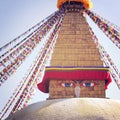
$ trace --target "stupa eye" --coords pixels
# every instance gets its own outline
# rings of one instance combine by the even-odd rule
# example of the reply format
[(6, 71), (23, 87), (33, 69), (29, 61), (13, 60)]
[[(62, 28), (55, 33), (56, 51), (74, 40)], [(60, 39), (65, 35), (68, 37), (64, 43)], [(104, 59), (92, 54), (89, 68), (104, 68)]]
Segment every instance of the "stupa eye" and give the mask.
[(83, 83), (83, 86), (86, 87), (92, 87), (96, 85), (96, 84), (92, 82), (93, 83), (89, 82)]
[(73, 83), (62, 83), (61, 85), (64, 87), (69, 87), (73, 86)]

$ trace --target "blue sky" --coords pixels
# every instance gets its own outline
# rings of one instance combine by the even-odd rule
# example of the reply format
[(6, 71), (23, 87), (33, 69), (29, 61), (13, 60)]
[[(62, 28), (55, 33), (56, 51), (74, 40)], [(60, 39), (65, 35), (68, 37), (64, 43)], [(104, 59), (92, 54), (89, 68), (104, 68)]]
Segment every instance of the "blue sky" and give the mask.
[[(6, 43), (10, 41), (33, 26), (57, 10), (56, 6), (57, 0), (11, 0), (0, 0), (0, 47), (4, 45)], [(92, 0), (92, 1), (94, 5), (92, 11), (96, 12), (98, 14), (103, 17), (119, 26), (120, 26), (120, 4), (120, 0), (115, 0), (115, 2), (112, 1), (114, 0)], [(105, 35), (91, 22), (90, 22), (93, 27), (94, 30), (101, 42), (114, 60), (120, 71), (120, 61), (119, 63), (120, 57), (120, 52), (116, 47), (112, 46), (111, 42), (107, 39)], [(120, 99), (120, 93), (113, 81), (113, 83), (114, 84), (110, 85), (109, 90), (107, 90), (107, 96), (114, 99)], [(6, 95), (2, 96), (4, 92), (8, 97), (9, 89), (12, 89), (13, 89), (13, 86), (9, 87), (11, 88), (8, 87), (9, 84), (14, 84), (16, 83), (7, 82), (3, 87), (3, 88), (0, 88), (0, 104), (5, 104), (3, 97), (7, 99)], [(46, 96), (47, 95), (37, 92), (35, 96), (36, 97), (32, 97), (32, 102), (43, 100)], [(19, 73), (13, 78), (14, 79), (18, 79), (20, 75)], [(7, 89), (4, 88), (6, 88), (7, 86)]]
[[(6, 42), (11, 40), (19, 35), (37, 23), (49, 15), (57, 9), (56, 6), (57, 0), (22, 0), (18, 1), (14, 0), (0, 0), (0, 29), (0, 42), (1, 42), (0, 46), (1, 46), (6, 43)], [(119, 11), (120, 11), (119, 6), (120, 1), (118, 0), (115, 1), (117, 2), (113, 2), (113, 0), (93, 0), (94, 6), (92, 10), (93, 10), (102, 16), (111, 21), (115, 23), (120, 26), (120, 25), (119, 18), (120, 20)]]

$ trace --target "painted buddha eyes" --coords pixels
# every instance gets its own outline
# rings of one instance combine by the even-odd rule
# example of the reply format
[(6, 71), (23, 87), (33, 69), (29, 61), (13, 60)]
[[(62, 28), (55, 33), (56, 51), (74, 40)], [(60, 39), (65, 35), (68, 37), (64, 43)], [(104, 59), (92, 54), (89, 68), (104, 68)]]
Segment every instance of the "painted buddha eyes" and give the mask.
[[(88, 87), (93, 87), (97, 84), (94, 82), (82, 82), (84, 83), (79, 83), (79, 86)], [(75, 83), (67, 82), (62, 82), (61, 85), (63, 87), (72, 87), (77, 85)]]
[(61, 85), (64, 87), (69, 87), (73, 86), (73, 83), (62, 83)]
[(83, 86), (87, 87), (91, 87), (95, 86), (95, 83), (85, 82), (87, 83), (83, 83)]

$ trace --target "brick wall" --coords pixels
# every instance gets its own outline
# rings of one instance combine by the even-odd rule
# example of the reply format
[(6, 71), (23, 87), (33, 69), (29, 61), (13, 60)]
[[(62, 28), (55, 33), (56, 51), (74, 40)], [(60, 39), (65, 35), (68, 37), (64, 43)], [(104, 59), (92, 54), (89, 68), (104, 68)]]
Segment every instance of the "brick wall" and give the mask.
[(101, 60), (100, 59), (100, 55), (97, 48), (92, 39), (92, 37), (88, 29), (88, 25), (86, 22), (85, 16), (84, 18), (81, 14), (82, 13), (74, 12), (69, 12), (65, 15), (59, 34), (58, 39), (56, 45), (56, 46), (53, 53), (51, 62), (51, 66), (102, 66), (103, 64)]
[[(49, 99), (64, 98), (72, 98), (76, 97), (75, 92), (75, 87), (79, 85), (74, 81), (70, 80), (63, 80), (65, 81), (57, 80), (50, 80), (49, 93)], [(105, 84), (104, 80), (96, 80), (92, 81), (88, 80), (82, 80), (84, 81), (79, 81), (80, 93), (80, 97), (89, 97), (104, 98), (105, 96)], [(85, 86), (85, 83), (93, 83), (91, 84), (95, 83), (94, 84), (93, 86)], [(65, 84), (65, 83), (69, 84), (67, 83), (71, 84), (71, 86), (67, 85), (66, 87)]]

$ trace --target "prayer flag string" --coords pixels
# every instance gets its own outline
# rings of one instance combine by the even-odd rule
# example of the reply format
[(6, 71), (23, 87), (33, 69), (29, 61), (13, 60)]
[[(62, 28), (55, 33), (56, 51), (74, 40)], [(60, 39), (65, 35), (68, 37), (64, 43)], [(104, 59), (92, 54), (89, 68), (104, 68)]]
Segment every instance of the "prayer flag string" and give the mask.
[(101, 60), (103, 61), (106, 66), (109, 66), (112, 77), (114, 80), (119, 89), (120, 89), (120, 73), (116, 66), (112, 60), (109, 55), (105, 50), (102, 45), (98, 42), (98, 39), (94, 33), (91, 27), (89, 27), (89, 30), (92, 35), (94, 41), (96, 45), (99, 50), (101, 56)]
[[(53, 16), (47, 20), (44, 24), (40, 25), (37, 29), (30, 34), (20, 42), (14, 46), (14, 47), (10, 49), (2, 55), (0, 56), (0, 60), (2, 57), (6, 57), (4, 56), (9, 53), (15, 48), (19, 45), (26, 40), (29, 40), (27, 39), (35, 36), (35, 33), (39, 32), (37, 33), (42, 35), (39, 35), (42, 37), (43, 36), (43, 32), (44, 32), (46, 31), (42, 29), (45, 29), (45, 26), (48, 22), (49, 20), (50, 22), (51, 18), (55, 16), (56, 15)], [(52, 20), (51, 23), (49, 23), (49, 26), (52, 25)], [(48, 28), (50, 27), (46, 27), (46, 29)], [(57, 12), (56, 13), (57, 15)], [(54, 20), (54, 19), (53, 18), (53, 20)]]
[[(2, 114), (1, 118), (3, 118), (6, 113), (9, 109), (17, 97), (19, 93), (20, 94), (19, 98), (16, 103), (11, 113), (13, 113), (17, 110), (21, 109), (21, 108), (26, 106), (26, 104), (30, 98), (30, 95), (33, 95), (29, 92), (33, 90), (35, 86), (38, 79), (38, 76), (41, 76), (41, 72), (45, 67), (46, 62), (47, 62), (51, 52), (52, 52), (55, 45), (58, 31), (60, 27), (63, 16), (60, 16), (59, 19), (58, 19), (53, 31), (52, 32), (51, 36), (50, 37), (47, 41), (43, 49), (41, 50), (40, 51), (39, 56), (35, 61), (33, 65), (33, 66), (30, 71), (26, 77), (24, 77), (23, 84), (21, 81), (20, 85), (20, 89), (16, 90), (15, 91), (12, 97), (10, 97), (10, 98), (5, 106), (2, 110)], [(23, 91), (21, 94), (22, 88), (26, 82), (27, 82), (26, 86)], [(62, 15), (61, 12), (60, 14)], [(31, 74), (31, 78), (30, 76)]]
[[(43, 52), (44, 53), (43, 56), (41, 58), (40, 62), (38, 64), (34, 72), (32, 73), (36, 75), (33, 75), (33, 77), (31, 79), (34, 80), (33, 82), (36, 81), (38, 79), (37, 73), (39, 73), (39, 71), (43, 71), (43, 68), (45, 68), (45, 64), (46, 64), (47, 60), (49, 58), (50, 55), (49, 55), (52, 50), (53, 47), (52, 46), (53, 46), (53, 43), (56, 43), (54, 42), (54, 37), (55, 37), (56, 33), (58, 30), (59, 29), (60, 26), (59, 24), (60, 24), (59, 21), (58, 22), (59, 24), (56, 24), (57, 27), (54, 28), (54, 31), (52, 32), (51, 36), (46, 44), (44, 49), (44, 52)], [(19, 99), (12, 111), (13, 114), (16, 110), (21, 109), (22, 107), (20, 108), (20, 105), (23, 105), (24, 108), (26, 106), (26, 100), (24, 100), (25, 98), (26, 97), (27, 100), (27, 95), (26, 96), (27, 92), (25, 90), (27, 90), (25, 89), (22, 94), (22, 96)], [(28, 85), (25, 86), (28, 88)], [(28, 96), (29, 96), (29, 93), (28, 93)], [(59, 25), (59, 28), (58, 25)], [(29, 82), (30, 85), (30, 82)], [(42, 61), (44, 61), (42, 62)], [(27, 101), (28, 102), (28, 100)], [(49, 54), (48, 53), (49, 53)], [(42, 68), (42, 69), (41, 68)], [(30, 98), (30, 97), (29, 98)], [(21, 98), (22, 98), (22, 99)], [(24, 103), (25, 102), (25, 103)]]
[[(40, 30), (34, 34), (35, 35), (30, 38), (24, 43), (13, 52), (8, 56), (1, 61), (0, 60), (1, 65), (0, 67), (3, 66), (4, 66), (2, 70), (1, 72), (0, 70), (0, 84), (2, 85), (8, 78), (8, 77), (12, 75), (23, 62), (26, 58), (39, 43), (43, 37), (47, 34), (56, 22), (60, 15), (58, 13), (60, 12), (58, 12), (48, 20), (44, 25), (43, 29)], [(15, 57), (18, 52), (18, 55), (15, 59)], [(11, 61), (12, 59), (12, 63)], [(21, 51), (23, 52), (20, 52)]]
[[(25, 36), (26, 35), (31, 34), (29, 33), (38, 27), (40, 27), (40, 25), (44, 23), (50, 18), (55, 15), (57, 11), (53, 13), (46, 18), (41, 21), (34, 26), (29, 29), (25, 32), (20, 35), (11, 41), (0, 48), (0, 52), (1, 51), (5, 49), (10, 45), (13, 43), (15, 44), (15, 42), (17, 42), (20, 38)], [(20, 42), (20, 41), (19, 40), (19, 42)]]
[(108, 38), (109, 37), (112, 42), (120, 49), (120, 31), (119, 31), (113, 27), (108, 24), (109, 22), (101, 17), (95, 13), (90, 11), (91, 10), (86, 10), (86, 12), (88, 15), (98, 26), (105, 34)]

